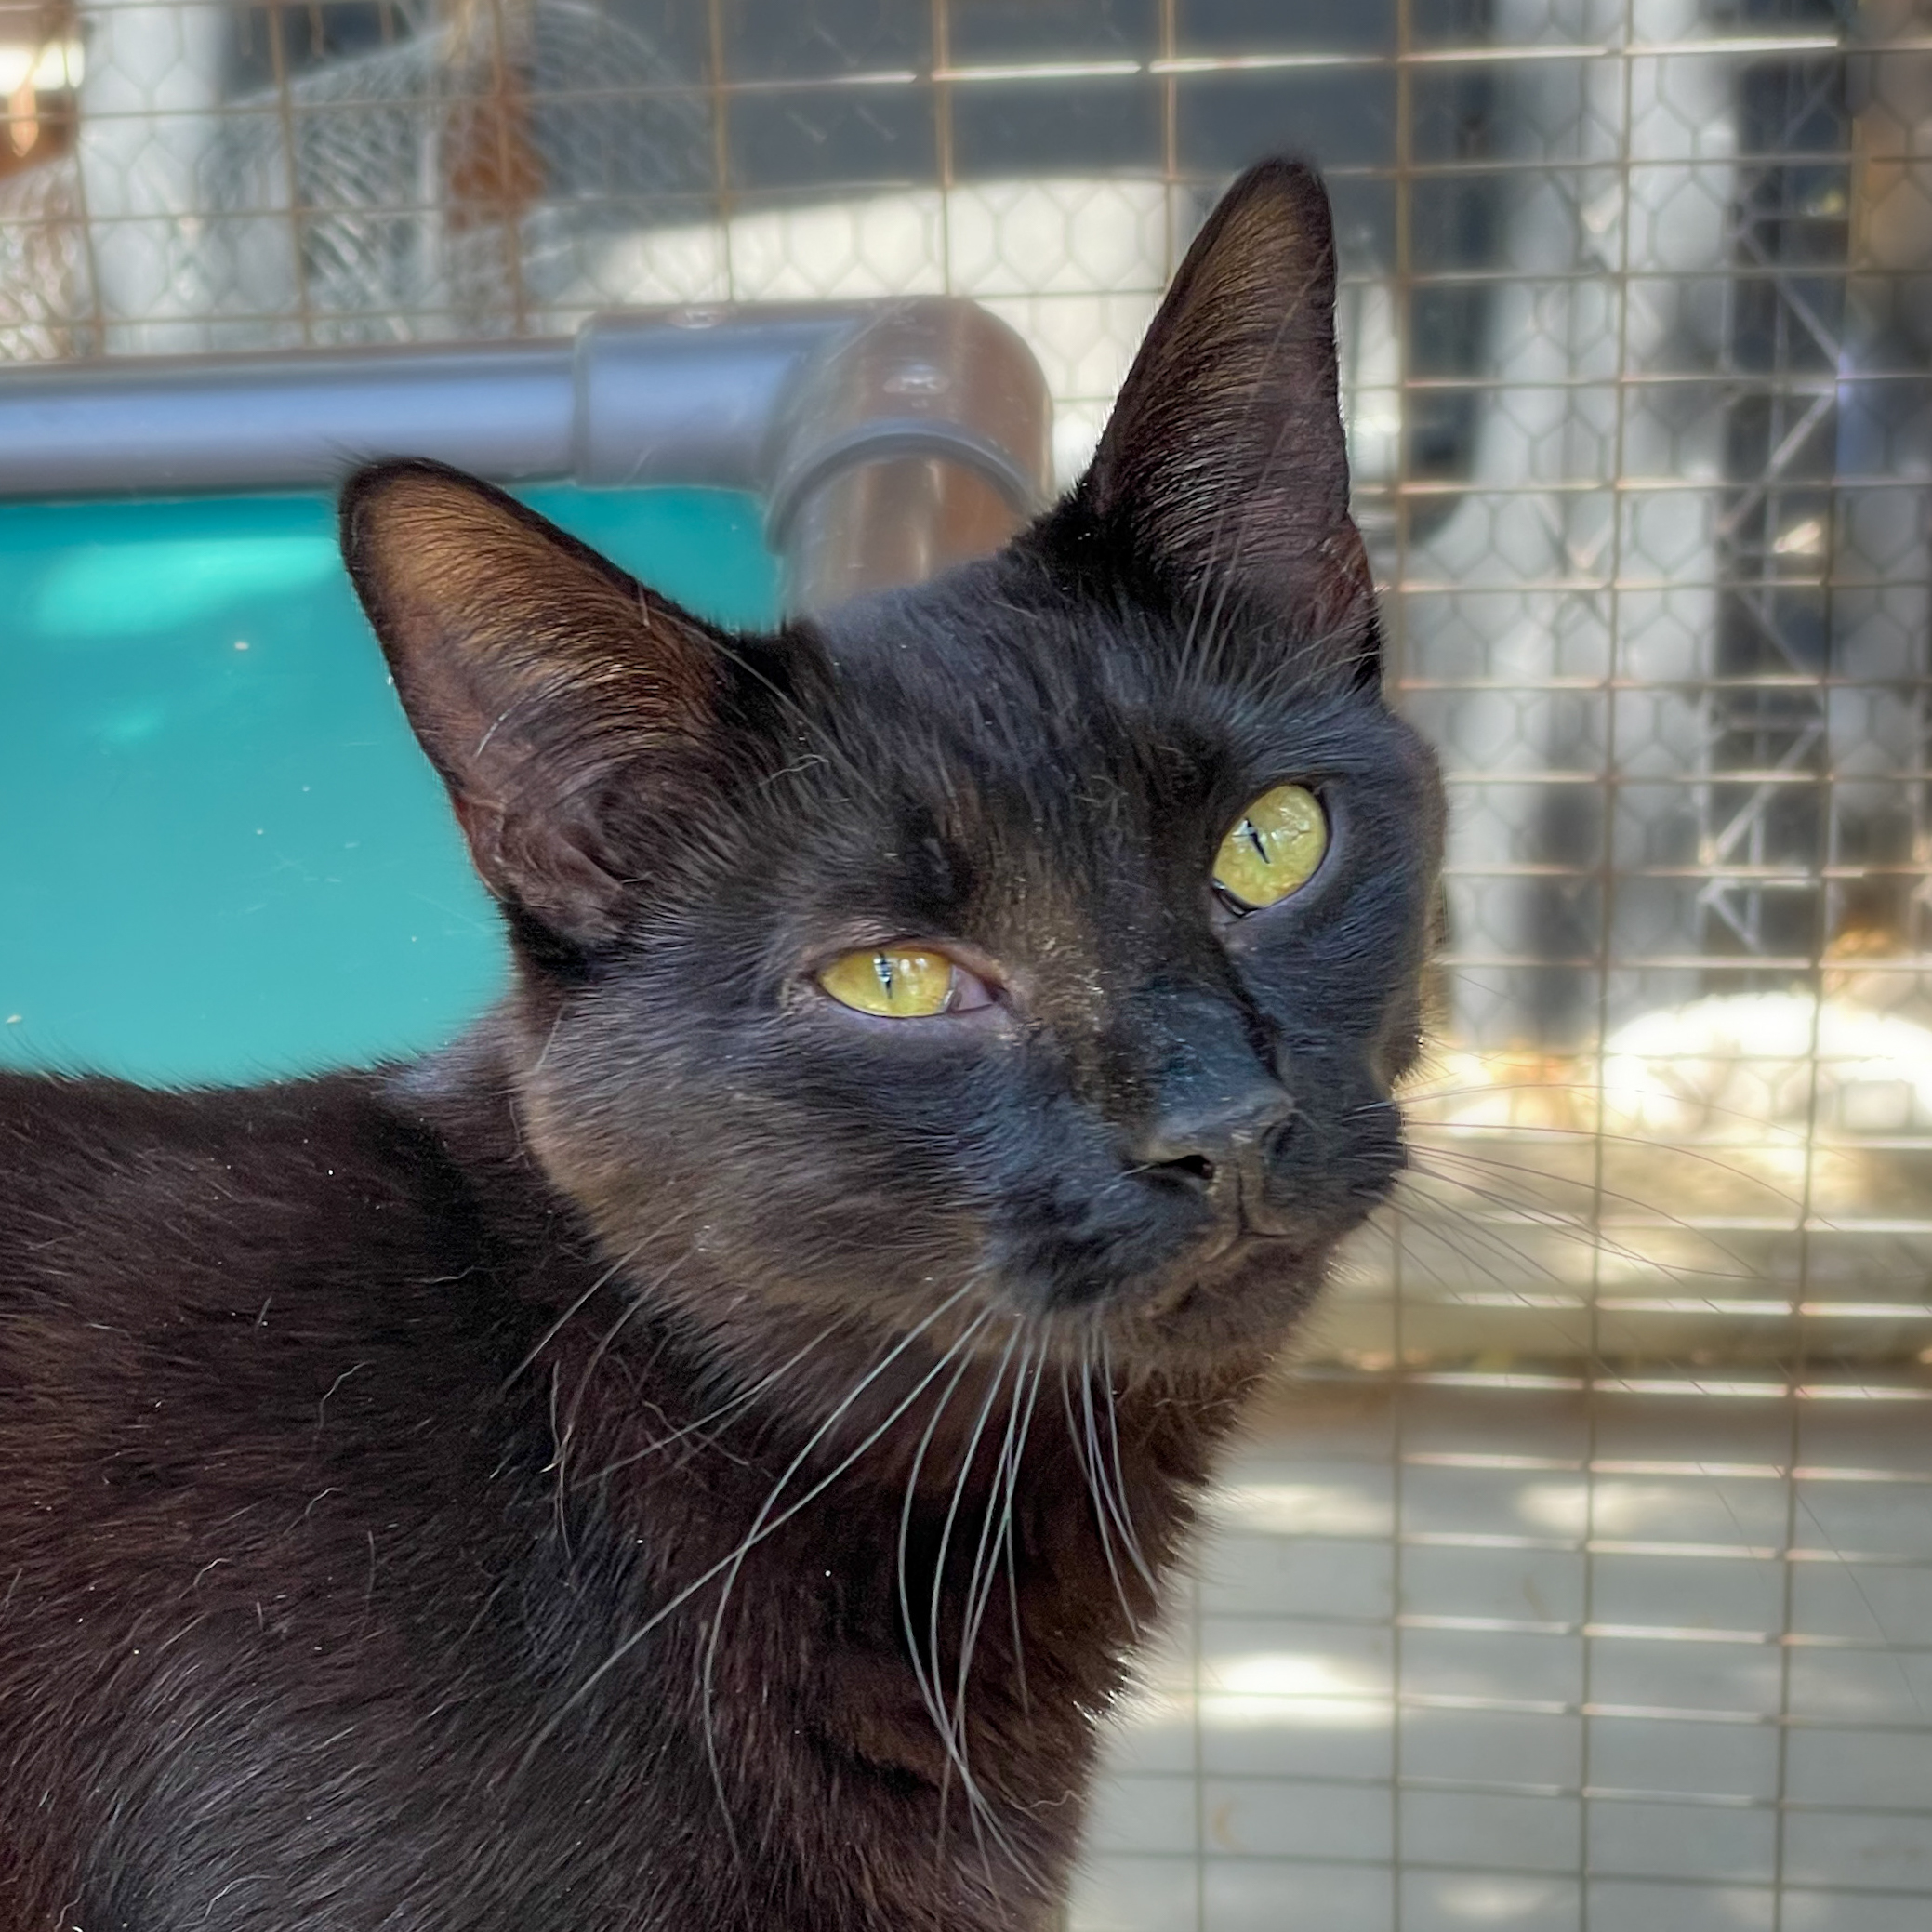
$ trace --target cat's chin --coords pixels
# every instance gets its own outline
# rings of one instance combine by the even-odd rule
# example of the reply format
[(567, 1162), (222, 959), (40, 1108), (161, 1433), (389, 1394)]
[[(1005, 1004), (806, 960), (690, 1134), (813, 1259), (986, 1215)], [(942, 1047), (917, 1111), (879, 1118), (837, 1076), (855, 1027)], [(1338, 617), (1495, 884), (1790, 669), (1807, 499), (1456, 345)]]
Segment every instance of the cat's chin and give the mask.
[(1324, 1289), (1337, 1236), (1259, 1235), (1244, 1230), (1167, 1267), (1106, 1282), (1008, 1279), (998, 1290), (1013, 1311), (1030, 1317), (1054, 1351), (1076, 1362), (1103, 1349), (1118, 1368), (1171, 1370), (1180, 1364), (1204, 1370), (1247, 1364), (1285, 1349)]

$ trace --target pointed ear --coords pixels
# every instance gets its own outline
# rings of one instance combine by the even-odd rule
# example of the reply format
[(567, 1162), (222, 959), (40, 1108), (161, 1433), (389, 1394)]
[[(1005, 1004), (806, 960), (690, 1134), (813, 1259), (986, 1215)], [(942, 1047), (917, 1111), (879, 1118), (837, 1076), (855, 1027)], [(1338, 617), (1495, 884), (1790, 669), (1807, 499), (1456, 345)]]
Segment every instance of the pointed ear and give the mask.
[(1376, 675), (1372, 582), (1361, 539), (1348, 514), (1348, 474), (1334, 337), (1335, 258), (1330, 205), (1318, 178), (1304, 165), (1276, 160), (1253, 167), (1227, 191), (1190, 248), (1132, 365), (1079, 495), (1124, 555), (1151, 569), (1172, 591), (1184, 616), (1216, 620), (1224, 601), (1310, 644), (1319, 642), (1365, 681)]
[(437, 464), (398, 461), (364, 470), (350, 482), (341, 503), (341, 545), (352, 581), (383, 648), (415, 734), (448, 787), (480, 875), (509, 909), (575, 948), (595, 944), (617, 932), (631, 892), (615, 823), (650, 809), (651, 795), (691, 766), (712, 717), (719, 677), (710, 633), (695, 618), (655, 597), (596, 553), (492, 486)]

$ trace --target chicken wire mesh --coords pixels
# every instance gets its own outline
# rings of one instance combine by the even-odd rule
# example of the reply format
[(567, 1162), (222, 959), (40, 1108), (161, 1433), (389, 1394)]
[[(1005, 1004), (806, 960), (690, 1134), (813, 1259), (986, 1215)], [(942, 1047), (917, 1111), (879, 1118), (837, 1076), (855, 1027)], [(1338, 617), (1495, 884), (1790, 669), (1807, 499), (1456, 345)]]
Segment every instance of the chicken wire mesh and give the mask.
[(1932, 953), (1927, 744), (1932, 362), (1932, 7), (1911, 0), (486, 0), (199, 5), (0, 6), (0, 355), (19, 359), (560, 332), (609, 306), (947, 291), (975, 297), (1022, 331), (1049, 374), (1063, 474), (1077, 470), (1177, 255), (1230, 171), (1268, 151), (1309, 152), (1328, 168), (1342, 238), (1344, 384), (1359, 514), (1386, 589), (1391, 687), (1443, 751), (1454, 805), (1436, 1047), (1415, 1097), (1417, 1162), (1403, 1201), (1358, 1247), (1301, 1373), (1232, 1480), (1175, 1643), (1124, 1723), (1076, 1924), (1087, 1929), (1708, 1927), (1918, 1932), (1932, 1897)]

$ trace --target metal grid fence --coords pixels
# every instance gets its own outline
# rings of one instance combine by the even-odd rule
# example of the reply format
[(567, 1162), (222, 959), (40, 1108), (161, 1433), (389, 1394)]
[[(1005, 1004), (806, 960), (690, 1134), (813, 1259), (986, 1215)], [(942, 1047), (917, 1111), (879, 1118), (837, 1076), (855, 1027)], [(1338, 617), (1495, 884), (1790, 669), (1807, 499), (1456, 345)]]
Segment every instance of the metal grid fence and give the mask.
[(1923, 0), (488, 0), (196, 4), (0, 4), (0, 355), (19, 358), (560, 331), (610, 305), (942, 291), (976, 296), (1032, 342), (1055, 393), (1062, 472), (1078, 469), (1176, 256), (1226, 175), (1264, 152), (1310, 152), (1328, 168), (1343, 236), (1345, 385), (1360, 515), (1386, 587), (1393, 687), (1445, 753), (1455, 810), (1436, 1054), (1414, 1102), (1419, 1153), (1409, 1193), (1358, 1250), (1302, 1372), (1233, 1482), (1176, 1647), (1125, 1726), (1076, 1922), (1086, 1932), (1515, 1928), (1922, 1932), (1932, 1899), (1932, 828), (1927, 792), (1932, 601), (1932, 7)]

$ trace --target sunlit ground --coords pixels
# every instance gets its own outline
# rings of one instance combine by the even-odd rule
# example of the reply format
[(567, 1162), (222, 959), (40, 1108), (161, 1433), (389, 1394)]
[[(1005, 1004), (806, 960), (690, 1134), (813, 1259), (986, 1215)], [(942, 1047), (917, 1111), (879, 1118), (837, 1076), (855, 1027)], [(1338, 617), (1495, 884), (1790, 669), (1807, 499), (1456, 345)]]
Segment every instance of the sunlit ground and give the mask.
[(1550, 1387), (1382, 1381), (1322, 1370), (1284, 1392), (1234, 1474), (1179, 1629), (1122, 1721), (1072, 1925), (1078, 1932), (1409, 1932), (1464, 1926), (1570, 1932), (1592, 1931), (1921, 1932), (1932, 1919), (1932, 1427), (1913, 1391), (1733, 1396), (1677, 1387)]

